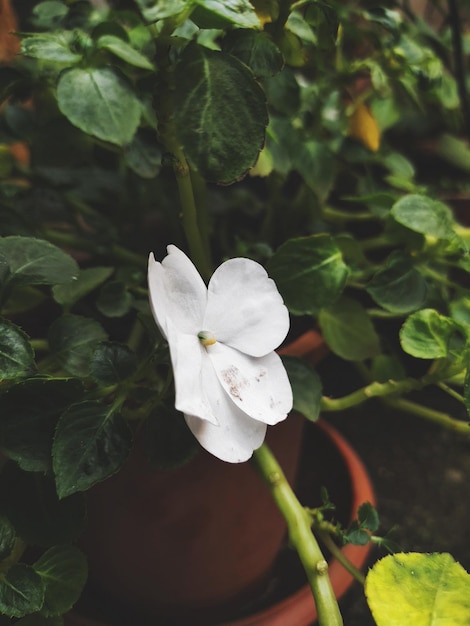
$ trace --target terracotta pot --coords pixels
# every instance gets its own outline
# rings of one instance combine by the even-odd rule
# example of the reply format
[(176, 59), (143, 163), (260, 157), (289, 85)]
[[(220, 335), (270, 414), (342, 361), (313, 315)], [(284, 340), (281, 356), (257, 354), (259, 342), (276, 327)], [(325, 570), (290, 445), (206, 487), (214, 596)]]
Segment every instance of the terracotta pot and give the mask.
[[(155, 624), (157, 618), (171, 620), (172, 625), (204, 625), (222, 622), (252, 602), (268, 584), (270, 573), (284, 539), (285, 523), (261, 479), (249, 463), (237, 465), (223, 463), (203, 452), (190, 464), (177, 470), (163, 472), (150, 469), (137, 449), (122, 471), (89, 491), (89, 524), (82, 545), (89, 559), (90, 569), (89, 606), (82, 604), (79, 610), (84, 614), (101, 615), (100, 622), (74, 614), (68, 616), (66, 626), (121, 624)], [(289, 481), (293, 483), (297, 469), (304, 419), (292, 414), (284, 423), (269, 429), (268, 442), (285, 471)], [(309, 620), (296, 622), (281, 615), (279, 622), (245, 620), (230, 622), (231, 626), (257, 624), (305, 626), (314, 619), (314, 606), (308, 588), (293, 603), (300, 606)], [(283, 353), (309, 356), (314, 360), (325, 351), (324, 343), (316, 333), (310, 331), (284, 349)], [(330, 437), (341, 451), (350, 450), (346, 443), (332, 431)], [(354, 508), (361, 502), (374, 499), (370, 489), (354, 500)], [(99, 605), (98, 598), (117, 608), (113, 616)], [(351, 582), (335, 583), (340, 593)], [(361, 548), (360, 555), (363, 561), (367, 551)], [(269, 610), (268, 620), (275, 619)], [(338, 568), (331, 564), (332, 574)], [(134, 607), (140, 607), (138, 616)]]

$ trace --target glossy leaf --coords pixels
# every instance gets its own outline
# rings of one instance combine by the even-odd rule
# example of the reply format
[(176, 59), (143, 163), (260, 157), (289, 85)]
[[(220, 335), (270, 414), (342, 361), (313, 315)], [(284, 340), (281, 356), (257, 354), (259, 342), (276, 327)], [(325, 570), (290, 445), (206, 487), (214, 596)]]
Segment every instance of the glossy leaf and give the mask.
[(14, 548), (16, 540), (16, 533), (15, 529), (7, 517), (3, 515), (0, 515), (0, 562), (7, 558), (12, 552)]
[(434, 200), (427, 196), (415, 194), (410, 194), (402, 198), (395, 203), (391, 210), (391, 214), (397, 222), (410, 229), (416, 232), (441, 239), (452, 239), (455, 235), (453, 228), (453, 217), (449, 208), (440, 201)]
[(73, 258), (54, 245), (44, 240), (30, 237), (14, 236), (0, 238), (0, 255), (8, 262), (8, 271), (4, 280), (9, 284), (22, 285), (44, 284), (53, 285), (70, 281), (78, 277), (79, 269)]
[(186, 10), (192, 2), (192, 0), (135, 0), (140, 9), (145, 20), (149, 22), (152, 22), (170, 17), (176, 16)]
[(239, 28), (260, 28), (260, 23), (252, 4), (247, 0), (194, 0), (195, 9), (191, 15), (191, 19), (201, 28), (226, 28), (230, 26), (235, 26)]
[(386, 263), (373, 277), (366, 287), (367, 291), (379, 305), (389, 311), (397, 313), (409, 313), (419, 308), (424, 304), (428, 291), (426, 281), (422, 274), (414, 267), (410, 260), (400, 254), (392, 254)]
[(103, 342), (97, 346), (92, 356), (90, 373), (92, 378), (99, 383), (106, 385), (111, 385), (116, 384), (128, 378), (134, 374), (137, 368), (137, 360), (136, 356), (126, 345), (108, 342)]
[(51, 453), (54, 428), (61, 413), (82, 395), (82, 386), (78, 380), (66, 380), (30, 379), (13, 386), (0, 396), (0, 450), (10, 458), (14, 460), (26, 471), (37, 471), (48, 472), (51, 467)]
[(315, 421), (319, 418), (322, 393), (322, 388), (321, 379), (313, 368), (304, 361), (298, 358), (292, 357), (283, 357), (283, 362), (287, 372), (292, 387), (293, 395), (293, 409), (301, 414), (311, 421)]
[(269, 37), (265, 33), (252, 30), (242, 29), (236, 29), (229, 32), (223, 41), (223, 50), (235, 56), (252, 70), (253, 74), (257, 77), (261, 78), (265, 78), (276, 75), (282, 68), (285, 62), (279, 49)]
[(113, 273), (114, 268), (110, 267), (103, 267), (98, 266), (94, 267), (81, 269), (76, 279), (53, 287), (53, 294), (55, 301), (64, 306), (72, 306), (83, 297), (100, 285)]
[(89, 375), (90, 361), (96, 345), (107, 338), (106, 332), (96, 320), (75, 315), (67, 314), (56, 319), (50, 327), (48, 337), (51, 351), (58, 360), (64, 369), (74, 375), (85, 376)]
[[(139, 124), (141, 112), (141, 107), (140, 103), (127, 79), (117, 69), (106, 67), (74, 68), (66, 71), (60, 76), (57, 88), (57, 100), (59, 108), (72, 124), (86, 133), (108, 142), (122, 146), (131, 142)], [(81, 98), (76, 98), (79, 93)]]
[(376, 563), (369, 572), (366, 579), (365, 590), (370, 609), (378, 626), (401, 626), (406, 623), (416, 626), (468, 626), (470, 611), (470, 576), (459, 563), (454, 560), (450, 554), (399, 553), (387, 556)]
[(84, 494), (74, 494), (61, 500), (58, 499), (54, 481), (51, 476), (40, 473), (25, 472), (18, 468), (14, 463), (10, 462), (4, 467), (0, 476), (0, 493), (2, 508), (14, 526), (18, 535), (29, 544), (46, 548), (75, 541), (82, 533), (86, 524), (86, 508)]
[(20, 617), (39, 610), (43, 606), (45, 589), (44, 584), (41, 578), (30, 565), (19, 563), (12, 566), (4, 576), (0, 577), (0, 612), (10, 617)]
[(423, 309), (409, 316), (403, 325), (400, 331), (400, 340), (403, 350), (407, 353), (415, 357), (425, 359), (446, 358), (451, 350), (459, 347), (459, 339), (463, 341), (462, 331), (460, 325), (450, 318), (442, 315), (433, 309)]
[(25, 56), (33, 57), (39, 59), (71, 64), (78, 63), (83, 56), (73, 51), (70, 44), (72, 44), (70, 34), (65, 33), (47, 33), (35, 35), (31, 35), (22, 40), (21, 51)]
[(344, 297), (332, 305), (321, 310), (318, 319), (325, 340), (334, 353), (347, 360), (359, 361), (376, 356), (380, 351), (379, 339), (372, 323), (364, 308), (357, 301)]
[(119, 37), (109, 34), (107, 34), (100, 37), (97, 42), (97, 47), (107, 50), (130, 65), (140, 68), (150, 70), (154, 70), (155, 68), (153, 63), (149, 59), (134, 48), (128, 43)]
[(175, 70), (175, 117), (176, 127), (187, 157), (193, 167), (209, 181), (228, 184), (240, 178), (253, 166), (264, 143), (266, 126), (268, 120), (264, 93), (249, 69), (233, 56), (191, 44), (185, 50)]
[(32, 372), (35, 368), (34, 359), (34, 354), (28, 337), (19, 327), (5, 319), (0, 319), (0, 380), (14, 379), (25, 375)]
[(340, 251), (334, 240), (328, 235), (321, 234), (308, 237), (292, 239), (281, 245), (268, 262), (267, 271), (274, 280), (290, 312), (296, 314), (315, 314), (323, 307), (329, 305), (339, 297), (345, 284), (348, 273), (348, 269), (344, 262)]
[(77, 492), (84, 491), (118, 471), (130, 452), (132, 441), (132, 434), (126, 421), (120, 414), (97, 402), (87, 401), (73, 406), (62, 415), (57, 427), (53, 447), (53, 466), (58, 494), (61, 499)]
[(45, 594), (44, 603), (41, 609), (41, 614), (45, 616), (58, 616), (70, 610), (81, 594), (87, 578), (87, 561), (82, 552), (74, 546), (63, 545), (50, 548), (33, 565), (34, 570), (39, 574), (45, 585)]

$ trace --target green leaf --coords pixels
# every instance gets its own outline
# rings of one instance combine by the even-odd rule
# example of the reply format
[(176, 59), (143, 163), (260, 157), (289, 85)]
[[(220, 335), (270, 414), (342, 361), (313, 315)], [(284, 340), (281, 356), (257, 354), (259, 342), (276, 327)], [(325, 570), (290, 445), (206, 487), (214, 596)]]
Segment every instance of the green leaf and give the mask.
[(420, 272), (416, 269), (408, 258), (399, 253), (393, 253), (387, 260), (384, 267), (377, 272), (366, 287), (367, 292), (371, 295), (375, 302), (387, 310), (396, 313), (409, 313), (421, 307), (426, 299), (428, 289), (426, 281)]
[(61, 413), (72, 403), (79, 399), (82, 393), (82, 385), (78, 380), (54, 379), (30, 379), (13, 386), (0, 396), (0, 450), (10, 458), (14, 460), (26, 471), (37, 471), (48, 472), (51, 467), (51, 453), (54, 428)]
[(373, 505), (369, 502), (365, 502), (359, 506), (357, 516), (358, 516), (358, 520), (362, 528), (364, 528), (372, 532), (376, 532), (379, 527), (379, 517), (377, 511)]
[(46, 0), (39, 3), (33, 8), (31, 20), (33, 25), (40, 30), (53, 30), (59, 28), (70, 9), (63, 3), (58, 0)]
[(276, 75), (282, 68), (285, 62), (279, 49), (264, 32), (257, 32), (252, 30), (240, 29), (236, 29), (228, 32), (222, 43), (224, 51), (235, 56), (252, 70), (253, 74), (257, 77), (261, 78), (265, 78)]
[(128, 166), (137, 174), (143, 178), (155, 178), (158, 174), (161, 168), (162, 154), (154, 136), (147, 136), (143, 134), (136, 134), (131, 143), (125, 148), (124, 155)]
[(82, 55), (76, 53), (71, 49), (70, 45), (73, 41), (70, 33), (63, 32), (61, 33), (46, 33), (38, 35), (31, 35), (22, 40), (21, 51), (24, 55), (40, 59), (59, 62), (72, 64), (81, 61)]
[(451, 239), (455, 237), (453, 216), (451, 210), (443, 203), (423, 195), (413, 194), (405, 196), (396, 202), (391, 210), (391, 214), (397, 222), (413, 231), (440, 239)]
[(45, 595), (44, 604), (40, 613), (45, 616), (58, 616), (70, 610), (81, 594), (87, 578), (87, 562), (85, 557), (79, 549), (73, 546), (55, 546), (47, 551), (34, 563), (33, 568), (41, 577), (45, 585)]
[(96, 345), (107, 338), (106, 332), (96, 320), (75, 315), (67, 314), (56, 319), (50, 327), (48, 336), (51, 353), (55, 355), (64, 369), (74, 375), (81, 376), (88, 376), (91, 358)]
[(16, 533), (15, 529), (9, 520), (4, 515), (0, 515), (0, 562), (7, 558), (12, 552), (15, 546), (16, 538)]
[(460, 351), (462, 347), (463, 336), (462, 329), (459, 324), (450, 318), (442, 315), (433, 309), (423, 309), (409, 316), (400, 330), (400, 340), (402, 348), (405, 352), (417, 358), (427, 359), (446, 358), (451, 351)]
[(101, 289), (96, 304), (98, 310), (105, 316), (113, 318), (125, 316), (131, 309), (133, 302), (133, 297), (126, 287), (125, 283), (116, 280), (105, 283)]
[(17, 622), (16, 621), (16, 626), (64, 626), (64, 622), (62, 616), (50, 617), (46, 617), (40, 614), (36, 613), (25, 617)]
[(115, 268), (109, 267), (103, 267), (97, 266), (92, 268), (80, 269), (78, 276), (74, 280), (55, 286), (52, 288), (54, 299), (61, 305), (70, 307), (105, 281), (113, 272)]
[(132, 434), (126, 421), (120, 414), (97, 402), (87, 401), (73, 406), (63, 414), (58, 424), (53, 446), (53, 466), (58, 494), (61, 499), (78, 491), (86, 491), (96, 483), (105, 479), (118, 471), (128, 456), (132, 445)]
[(125, 380), (134, 374), (137, 368), (137, 360), (136, 356), (127, 346), (122, 344), (109, 342), (98, 344), (92, 356), (90, 372), (91, 377), (97, 382), (106, 385), (113, 385)]
[(10, 617), (21, 617), (39, 610), (42, 606), (44, 601), (44, 585), (42, 579), (34, 570), (31, 566), (20, 563), (12, 566), (5, 575), (0, 577), (0, 612)]
[(333, 154), (325, 144), (314, 139), (298, 145), (293, 162), (293, 166), (303, 177), (307, 185), (313, 190), (320, 202), (324, 202), (332, 188), (335, 178), (335, 160)]
[(25, 285), (41, 284), (53, 285), (71, 281), (77, 277), (79, 272), (78, 266), (74, 259), (59, 248), (44, 240), (30, 237), (14, 236), (0, 238), (0, 255), (6, 259), (8, 264), (8, 271), (5, 280), (6, 284)]
[(311, 421), (317, 421), (320, 413), (320, 403), (322, 395), (322, 387), (321, 380), (316, 372), (311, 366), (301, 359), (293, 357), (283, 357), (283, 362), (286, 368), (293, 392), (293, 409), (299, 412)]
[(76, 540), (83, 531), (86, 524), (86, 507), (84, 494), (75, 494), (59, 501), (53, 477), (39, 473), (25, 472), (18, 468), (14, 463), (10, 462), (5, 465), (0, 476), (0, 493), (1, 499), (0, 506), (14, 526), (18, 535), (28, 543), (46, 548), (56, 545), (69, 543)]
[(162, 469), (170, 469), (178, 467), (192, 459), (200, 449), (195, 438), (189, 429), (182, 414), (173, 407), (159, 405), (151, 414), (144, 423), (143, 438), (147, 459), (152, 466)]
[(328, 235), (321, 234), (308, 237), (292, 239), (281, 245), (268, 262), (267, 271), (276, 284), (290, 312), (298, 315), (303, 314), (315, 314), (323, 307), (329, 305), (337, 299), (343, 290), (349, 270), (343, 261), (341, 253), (334, 240)]
[(28, 286), (20, 286), (18, 287), (13, 287), (11, 291), (8, 294), (8, 299), (2, 307), (2, 312), (5, 317), (9, 317), (30, 311), (46, 300), (47, 296), (44, 292), (37, 288)]
[(201, 28), (219, 28), (224, 29), (231, 26), (235, 26), (239, 28), (260, 28), (260, 23), (253, 6), (249, 0), (193, 0), (196, 6), (195, 10), (191, 13), (191, 19)]
[[(57, 87), (57, 100), (59, 108), (72, 124), (86, 133), (108, 142), (122, 146), (131, 142), (138, 127), (141, 113), (141, 105), (130, 84), (127, 80), (116, 68), (104, 67), (95, 68), (75, 68), (62, 72)], [(79, 93), (81, 98), (76, 98)]]
[(401, 626), (405, 624), (416, 626), (468, 626), (470, 613), (470, 576), (459, 563), (454, 560), (450, 554), (399, 553), (387, 556), (376, 563), (369, 572), (366, 579), (365, 592), (372, 614), (378, 626)]
[(153, 22), (162, 19), (178, 15), (187, 9), (192, 4), (192, 0), (135, 0), (140, 9), (145, 20), (149, 22)]
[(249, 69), (236, 58), (224, 53), (207, 49), (191, 43), (185, 50), (175, 70), (175, 121), (178, 134), (190, 163), (207, 180), (224, 184), (229, 184), (240, 178), (254, 165), (265, 140), (265, 129), (268, 120), (264, 93)]
[(34, 354), (27, 335), (17, 326), (5, 319), (0, 319), (0, 380), (14, 379), (30, 373), (35, 369)]
[(380, 351), (380, 345), (378, 336), (366, 311), (357, 301), (344, 297), (332, 305), (321, 310), (318, 319), (324, 338), (332, 351), (339, 356), (347, 360), (359, 361), (376, 356)]
[(116, 56), (130, 65), (140, 68), (150, 70), (154, 70), (155, 66), (149, 59), (134, 48), (128, 43), (119, 37), (109, 34), (107, 34), (100, 37), (97, 42), (97, 47), (111, 52)]

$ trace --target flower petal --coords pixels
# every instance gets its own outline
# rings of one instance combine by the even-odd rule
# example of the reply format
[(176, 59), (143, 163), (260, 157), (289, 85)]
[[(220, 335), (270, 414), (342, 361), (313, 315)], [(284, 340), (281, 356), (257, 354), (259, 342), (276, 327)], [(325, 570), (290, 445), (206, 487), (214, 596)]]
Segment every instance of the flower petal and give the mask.
[[(217, 426), (218, 421), (213, 412), (212, 404), (208, 398), (208, 394), (212, 395), (214, 391), (212, 387), (215, 386), (217, 393), (220, 386), (217, 380), (210, 388), (203, 378), (203, 371), (208, 368), (212, 369), (212, 365), (204, 348), (199, 341), (196, 335), (180, 333), (168, 321), (168, 339), (175, 383), (175, 406), (178, 411), (196, 416), (202, 420), (206, 420)], [(206, 368), (203, 366), (206, 361)]]
[(287, 334), (289, 327), (289, 319), (288, 312), (273, 280), (269, 278), (263, 267), (254, 261), (243, 258), (235, 258), (227, 261), (217, 268), (209, 282), (207, 307), (204, 319), (204, 329), (213, 333), (218, 341), (231, 346), (247, 354), (258, 357), (269, 353), (279, 346)]
[(285, 369), (279, 356), (274, 351), (262, 357), (251, 357), (223, 344), (218, 343), (206, 348), (220, 383), (230, 398), (241, 410), (252, 418), (270, 425), (273, 425), (285, 419), (292, 408), (293, 402), (292, 389)]
[(179, 332), (197, 334), (202, 328), (202, 323), (207, 301), (207, 289), (201, 277), (192, 263), (186, 255), (175, 246), (171, 245), (167, 248), (168, 254), (161, 263), (156, 262), (153, 254), (149, 255), (148, 278), (150, 306), (156, 322), (163, 334), (167, 339), (167, 331), (168, 321), (169, 319)]
[(211, 365), (204, 369), (205, 384), (211, 388), (210, 403), (220, 425), (216, 426), (206, 420), (202, 420), (190, 414), (184, 416), (190, 429), (203, 448), (221, 460), (233, 463), (244, 462), (252, 456), (254, 450), (261, 446), (264, 440), (267, 427), (264, 423), (251, 419), (232, 402), (218, 382), (216, 375)]

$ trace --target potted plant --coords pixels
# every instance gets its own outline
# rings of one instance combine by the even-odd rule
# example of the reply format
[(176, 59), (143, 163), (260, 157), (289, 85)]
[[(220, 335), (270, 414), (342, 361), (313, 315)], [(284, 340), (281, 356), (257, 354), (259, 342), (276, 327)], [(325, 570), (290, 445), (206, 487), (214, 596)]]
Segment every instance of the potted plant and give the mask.
[[(462, 148), (459, 82), (445, 66), (446, 40), (398, 9), (298, 2), (208, 2), (193, 0), (119, 2), (55, 1), (24, 3), (16, 35), (5, 33), (9, 54), (2, 56), (1, 79), (1, 345), (0, 446), (1, 454), (0, 612), (25, 624), (57, 625), (78, 597), (86, 580), (86, 561), (75, 540), (88, 552), (92, 578), (102, 569), (101, 588), (126, 600), (122, 582), (136, 574), (121, 567), (124, 556), (131, 564), (134, 539), (144, 552), (145, 540), (129, 531), (129, 501), (137, 502), (144, 514), (165, 521), (166, 499), (181, 500), (182, 476), (200, 477), (195, 506), (208, 496), (216, 510), (228, 481), (212, 493), (204, 476), (233, 475), (270, 519), (274, 501), (287, 523), (290, 541), (304, 565), (322, 626), (343, 623), (317, 538), (360, 580), (363, 575), (346, 561), (337, 544), (387, 543), (377, 536), (378, 516), (371, 502), (362, 505), (355, 520), (338, 523), (326, 492), (316, 506), (304, 507), (294, 495), (281, 467), (294, 479), (302, 420), (289, 414), (292, 408), (314, 422), (321, 413), (352, 407), (371, 397), (469, 435), (468, 418), (418, 403), (412, 394), (433, 384), (462, 407), (470, 405), (467, 365), (469, 327), (467, 229), (456, 222), (450, 209), (436, 197), (444, 189), (421, 182), (412, 156), (398, 148), (406, 122), (425, 111), (426, 133), (442, 113)], [(389, 624), (390, 602), (417, 571), (430, 583), (422, 605), (426, 612), (443, 570), (450, 573), (457, 598), (462, 598), (469, 579), (447, 555), (400, 555), (381, 561), (367, 577), (367, 592), (378, 626)], [(306, 328), (318, 328), (335, 357), (356, 365), (366, 382), (353, 390), (342, 384), (324, 396), (320, 377), (298, 349), (282, 360), (274, 351)], [(225, 602), (241, 603), (241, 590), (226, 589), (222, 611), (212, 595), (188, 605), (192, 620), (229, 619)], [(146, 574), (147, 589), (137, 582), (129, 595), (141, 620), (162, 610), (162, 595)], [(272, 534), (260, 532), (254, 546), (270, 545), (263, 566), (251, 570), (250, 593), (264, 577), (285, 530), (280, 517)], [(190, 460), (189, 465), (158, 476), (159, 497), (145, 499), (136, 484), (154, 486), (155, 467), (174, 468)], [(209, 559), (207, 553), (193, 555), (185, 551), (192, 582)], [(403, 574), (387, 597), (382, 590), (397, 566)], [(267, 425), (280, 465), (264, 440)], [(193, 518), (191, 527), (174, 528), (181, 538), (198, 526)], [(246, 461), (252, 456), (268, 490)], [(102, 534), (86, 529), (86, 500), (89, 519)], [(464, 601), (452, 599), (458, 613), (465, 614)], [(21, 54), (12, 58), (12, 36)], [(199, 526), (211, 518), (206, 508)], [(150, 604), (160, 594), (158, 609)]]

